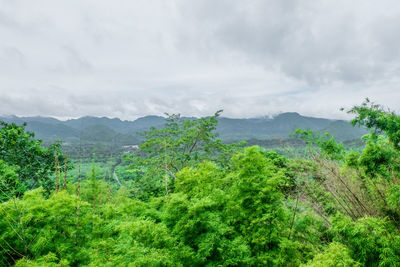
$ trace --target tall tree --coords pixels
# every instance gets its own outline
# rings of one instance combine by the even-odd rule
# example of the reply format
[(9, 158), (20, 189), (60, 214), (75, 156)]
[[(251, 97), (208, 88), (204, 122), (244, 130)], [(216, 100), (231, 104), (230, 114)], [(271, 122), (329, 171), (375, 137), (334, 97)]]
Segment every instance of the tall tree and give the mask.
[[(48, 147), (43, 147), (40, 140), (34, 139), (34, 132), (25, 131), (26, 123), (21, 126), (14, 123), (10, 124), (0, 121), (0, 160), (2, 160), (8, 165), (18, 167), (14, 169), (18, 177), (18, 185), (19, 189), (14, 191), (16, 196), (20, 195), (26, 190), (32, 189), (41, 186), (49, 191), (54, 185), (54, 181), (50, 177), (55, 169), (55, 161), (57, 160), (61, 167), (64, 161), (64, 157), (61, 152), (60, 147), (60, 143), (56, 143)], [(1, 178), (3, 183), (9, 181)]]
[(216, 112), (213, 116), (196, 119), (183, 118), (178, 114), (168, 115), (164, 128), (160, 129), (153, 127), (149, 130), (143, 133), (145, 140), (140, 146), (139, 155), (126, 155), (126, 160), (132, 163), (131, 169), (141, 169), (142, 176), (149, 176), (146, 178), (157, 179), (159, 183), (155, 182), (146, 183), (142, 181), (141, 186), (146, 184), (154, 186), (159, 190), (163, 179), (162, 183), (166, 193), (173, 189), (173, 184), (176, 173), (188, 166), (195, 166), (199, 163), (207, 160), (215, 162), (221, 166), (226, 165), (232, 155), (238, 148), (243, 147), (244, 143), (228, 144), (223, 143), (216, 132), (217, 120), (222, 111), (221, 110)]

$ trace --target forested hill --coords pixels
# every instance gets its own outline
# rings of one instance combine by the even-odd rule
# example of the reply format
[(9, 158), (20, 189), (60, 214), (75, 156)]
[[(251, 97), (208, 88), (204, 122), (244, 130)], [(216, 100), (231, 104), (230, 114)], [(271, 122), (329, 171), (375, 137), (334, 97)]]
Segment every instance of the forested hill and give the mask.
[[(26, 117), (9, 116), (5, 117), (0, 117), (0, 120), (10, 123), (13, 122), (20, 124), (27, 122), (27, 130), (34, 131), (37, 137), (46, 140), (51, 140), (60, 139), (68, 142), (72, 142), (80, 140), (86, 140), (104, 142), (117, 142), (121, 144), (136, 144), (140, 142), (140, 138), (137, 133), (148, 129), (152, 126), (159, 128), (165, 123), (165, 118), (158, 116), (146, 116), (133, 121), (124, 121), (117, 118), (112, 119), (104, 117), (85, 117), (63, 121), (48, 117)], [(234, 119), (222, 117), (218, 118), (218, 131), (222, 139), (227, 141), (232, 140), (255, 139), (261, 140), (282, 139), (288, 138), (291, 132), (298, 128), (309, 129), (322, 132), (328, 132), (334, 135), (338, 140), (343, 141), (357, 139), (368, 132), (364, 129), (351, 126), (347, 121), (308, 117), (293, 112), (291, 113), (282, 113), (272, 118), (262, 118)]]

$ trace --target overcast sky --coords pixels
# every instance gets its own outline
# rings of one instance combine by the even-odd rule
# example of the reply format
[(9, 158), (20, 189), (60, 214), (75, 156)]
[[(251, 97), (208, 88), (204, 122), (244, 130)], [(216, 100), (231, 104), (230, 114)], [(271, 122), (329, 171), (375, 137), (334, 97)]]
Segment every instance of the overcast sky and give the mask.
[(128, 0), (124, 1), (86, 0), (0, 0), (0, 114), (37, 115), (67, 118), (89, 115), (131, 119), (150, 114), (177, 113), (193, 116), (210, 115), (222, 108), (226, 117), (253, 117), (293, 111), (312, 116), (334, 118), (345, 118), (346, 114), (338, 109), (361, 103), (365, 97), (396, 110), (400, 110), (400, 1), (333, 0), (329, 1), (301, 0), (260, 1), (256, 0)]

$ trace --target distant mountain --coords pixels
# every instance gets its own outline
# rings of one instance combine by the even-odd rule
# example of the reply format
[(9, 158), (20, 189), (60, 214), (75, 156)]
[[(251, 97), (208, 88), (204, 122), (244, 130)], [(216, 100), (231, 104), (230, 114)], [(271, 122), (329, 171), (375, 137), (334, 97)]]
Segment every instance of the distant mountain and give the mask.
[(342, 120), (334, 120), (310, 117), (302, 116), (299, 113), (282, 113), (272, 118), (254, 119), (239, 119), (219, 118), (219, 122), (217, 130), (219, 133), (221, 138), (225, 140), (242, 140), (257, 139), (262, 140), (287, 139), (292, 132), (298, 128), (307, 129), (323, 132), (323, 133), (328, 132), (335, 136), (338, 140), (343, 141), (357, 139), (368, 132), (364, 128), (352, 127), (350, 123)]
[(81, 139), (85, 142), (91, 142), (112, 143), (122, 145), (136, 144), (140, 143), (140, 141), (135, 134), (123, 133), (119, 133), (115, 131), (108, 126), (99, 124), (94, 124), (96, 125), (91, 125), (86, 128), (82, 130)]
[(70, 127), (67, 126), (59, 122), (57, 123), (38, 121), (31, 121), (27, 122), (27, 130), (32, 131), (34, 132), (36, 137), (40, 139), (51, 140), (73, 138), (79, 138), (79, 131)]
[(157, 128), (163, 126), (165, 122), (165, 118), (160, 116), (144, 116), (146, 117), (139, 118), (136, 120), (132, 122), (132, 125), (136, 131), (142, 131), (150, 128), (151, 127), (155, 127)]
[[(140, 118), (134, 121), (123, 121), (117, 118), (112, 119), (104, 117), (85, 117), (63, 121), (47, 117), (24, 117), (11, 116), (7, 117), (0, 117), (0, 120), (21, 124), (27, 121), (27, 129), (35, 132), (37, 137), (46, 140), (53, 140), (60, 139), (69, 142), (75, 142), (82, 140), (85, 142), (105, 142), (117, 144), (136, 144), (140, 142), (140, 138), (136, 133), (149, 129), (152, 126), (159, 128), (165, 123), (165, 118), (158, 116), (148, 116)], [(368, 132), (363, 128), (352, 127), (347, 121), (325, 119), (321, 118), (307, 117), (294, 112), (282, 113), (272, 118), (266, 117), (261, 118), (239, 119), (226, 118), (222, 117), (218, 118), (218, 124), (217, 131), (222, 139), (226, 141), (255, 139), (262, 140), (287, 139), (292, 131), (298, 128), (309, 129), (322, 132), (328, 132), (334, 135), (338, 140), (343, 141), (358, 139)]]
[(61, 123), (61, 121), (51, 117), (43, 117), (39, 116), (29, 117), (20, 117), (12, 115), (10, 116), (0, 117), (0, 120), (7, 122), (14, 122), (18, 124), (22, 124), (24, 122), (28, 122), (26, 123), (33, 122), (40, 122), (48, 124), (57, 124)]
[(78, 130), (83, 130), (90, 126), (99, 125), (101, 125), (106, 126), (115, 131), (118, 132), (126, 133), (130, 131), (131, 129), (130, 125), (132, 122), (125, 121), (121, 121), (121, 120), (117, 118), (109, 119), (111, 118), (101, 117), (94, 117), (87, 116), (76, 119), (72, 119), (65, 121), (61, 122), (65, 125)]
[(271, 129), (271, 132), (281, 135), (283, 133), (291, 132), (299, 128), (309, 129), (313, 129), (317, 130), (327, 126), (332, 122), (332, 120), (326, 119), (317, 118), (301, 116), (300, 114), (293, 112), (288, 113), (283, 113), (278, 115), (271, 120), (267, 126), (268, 129)]
[(46, 117), (25, 117), (10, 116), (6, 117), (0, 117), (0, 120), (10, 123), (15, 123), (21, 125), (25, 122), (27, 123), (26, 129), (35, 133), (35, 136), (40, 139), (47, 140), (51, 140), (73, 138), (79, 138), (79, 131), (73, 128), (66, 126), (63, 122), (58, 120), (54, 118)]
[(105, 117), (94, 117), (86, 116), (76, 119), (72, 119), (61, 122), (65, 125), (73, 128), (79, 130), (83, 130), (89, 126), (98, 125), (103, 125), (108, 127), (119, 133), (135, 133), (138, 131), (142, 131), (148, 129), (152, 126), (159, 127), (163, 125), (165, 121), (164, 117), (156, 116), (148, 116), (140, 118), (134, 121), (123, 121), (118, 118), (112, 118), (112, 119)]
[(334, 121), (319, 131), (326, 133), (324, 132), (327, 132), (336, 137), (338, 140), (345, 141), (351, 140), (358, 139), (364, 135), (370, 133), (367, 129), (356, 126), (357, 127), (353, 127), (348, 121), (338, 120), (339, 121)]

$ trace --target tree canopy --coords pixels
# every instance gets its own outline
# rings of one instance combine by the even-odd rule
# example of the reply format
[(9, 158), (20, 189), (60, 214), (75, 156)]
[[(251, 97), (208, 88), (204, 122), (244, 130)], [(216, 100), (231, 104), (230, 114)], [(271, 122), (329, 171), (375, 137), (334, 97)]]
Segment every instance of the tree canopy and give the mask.
[[(36, 188), (41, 186), (48, 191), (54, 187), (54, 180), (49, 178), (55, 171), (56, 161), (61, 167), (65, 159), (60, 148), (60, 144), (56, 143), (48, 147), (41, 146), (41, 141), (34, 138), (34, 132), (25, 131), (26, 124), (20, 126), (14, 123), (10, 124), (0, 121), (0, 159), (3, 163), (0, 162), (0, 168), (5, 172), (9, 172), (11, 168), (19, 178), (17, 179), (12, 178), (8, 175), (5, 179), (1, 179), (1, 186), (6, 187), (9, 194), (17, 196), (21, 196), (26, 190)], [(8, 167), (4, 165), (5, 163)]]
[(83, 178), (78, 168), (79, 177), (69, 176), (67, 187), (56, 187), (56, 178), (50, 175), (63, 160), (57, 144), (46, 149), (20, 126), (5, 124), (1, 127), (0, 191), (0, 266), (400, 266), (400, 157), (396, 133), (400, 123), (399, 116), (367, 102), (350, 110), (355, 116), (353, 123), (368, 127), (372, 132), (364, 137), (364, 146), (357, 150), (350, 149), (331, 136), (307, 130), (298, 130), (296, 134), (310, 145), (307, 156), (290, 158), (257, 146), (243, 147), (242, 143), (224, 144), (215, 133), (219, 111), (213, 116), (196, 120), (170, 115), (164, 128), (153, 128), (143, 134), (145, 139), (137, 153), (126, 155), (120, 170), (125, 173), (120, 180), (110, 179), (110, 174), (98, 167), (93, 157), (89, 173)]

